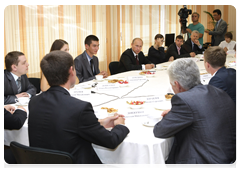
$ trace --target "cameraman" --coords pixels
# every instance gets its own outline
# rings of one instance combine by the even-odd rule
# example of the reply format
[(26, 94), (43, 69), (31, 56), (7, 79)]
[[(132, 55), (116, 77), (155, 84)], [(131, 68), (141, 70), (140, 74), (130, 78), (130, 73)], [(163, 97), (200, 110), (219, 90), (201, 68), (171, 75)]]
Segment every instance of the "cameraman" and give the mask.
[[(191, 36), (191, 34), (193, 30), (197, 30), (199, 33), (199, 41), (202, 46), (203, 44), (203, 40), (204, 30), (204, 26), (198, 21), (200, 16), (197, 12), (194, 12), (192, 15), (192, 22), (194, 23), (190, 24), (189, 25), (186, 29), (187, 30), (183, 30), (183, 28), (181, 31), (183, 34), (188, 33), (188, 38), (192, 37)], [(182, 29), (182, 23), (180, 18), (179, 22), (180, 20), (181, 27)]]

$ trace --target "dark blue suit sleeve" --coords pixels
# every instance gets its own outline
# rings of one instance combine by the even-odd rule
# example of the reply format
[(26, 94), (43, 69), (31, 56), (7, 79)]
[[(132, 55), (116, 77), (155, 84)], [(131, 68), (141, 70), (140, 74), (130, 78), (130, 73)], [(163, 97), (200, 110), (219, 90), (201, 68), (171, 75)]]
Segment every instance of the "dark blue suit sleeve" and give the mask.
[(26, 112), (21, 110), (17, 110), (12, 114), (5, 109), (4, 110), (4, 129), (10, 129), (8, 130), (16, 129), (20, 129), (23, 125), (27, 117), (27, 113)]
[(214, 86), (225, 91), (227, 91), (227, 88), (223, 80), (220, 78), (216, 76), (214, 76), (210, 79), (209, 84), (210, 85)]

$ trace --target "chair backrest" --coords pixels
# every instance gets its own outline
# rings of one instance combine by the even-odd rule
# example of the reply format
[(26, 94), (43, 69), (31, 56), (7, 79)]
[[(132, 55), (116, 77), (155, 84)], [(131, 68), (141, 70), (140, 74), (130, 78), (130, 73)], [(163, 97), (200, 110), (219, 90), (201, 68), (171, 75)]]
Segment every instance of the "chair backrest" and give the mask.
[(18, 164), (70, 164), (74, 163), (74, 159), (72, 155), (70, 153), (54, 150), (47, 149), (35, 147), (29, 147), (18, 143), (14, 141), (10, 143), (10, 149), (11, 149), (16, 160)]
[(40, 86), (40, 78), (28, 78), (29, 82), (35, 86), (37, 90), (36, 92), (37, 94), (41, 91)]
[(118, 69), (119, 63), (118, 61), (114, 61), (110, 63), (109, 64), (109, 68), (111, 75), (117, 74), (118, 73)]

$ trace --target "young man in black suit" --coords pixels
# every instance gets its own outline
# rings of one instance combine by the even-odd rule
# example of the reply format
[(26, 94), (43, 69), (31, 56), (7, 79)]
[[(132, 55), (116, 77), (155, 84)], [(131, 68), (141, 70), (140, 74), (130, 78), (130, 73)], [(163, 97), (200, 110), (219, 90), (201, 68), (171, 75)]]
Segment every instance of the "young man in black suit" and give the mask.
[(209, 48), (204, 52), (204, 65), (208, 73), (210, 73), (213, 77), (210, 79), (209, 84), (221, 89), (225, 91), (232, 99), (236, 104), (236, 70), (231, 68), (228, 68), (228, 69), (224, 66), (226, 61), (226, 55), (225, 50), (218, 46), (214, 46)]
[(151, 69), (155, 67), (155, 65), (150, 63), (152, 62), (150, 61), (146, 58), (141, 50), (143, 45), (143, 43), (142, 39), (138, 38), (134, 38), (136, 39), (133, 39), (132, 44), (131, 43), (132, 48), (125, 50), (121, 56), (119, 63), (119, 68), (118, 66), (119, 73), (127, 71), (136, 70), (140, 70)]
[(183, 36), (179, 35), (178, 35), (175, 40), (175, 43), (171, 44), (167, 50), (166, 55), (166, 60), (172, 61), (179, 58), (188, 57), (193, 56), (194, 54), (193, 52), (189, 53), (187, 53), (183, 50), (182, 46), (183, 42)]
[[(76, 163), (87, 164), (100, 164), (101, 162), (94, 150), (92, 146), (92, 143), (105, 147), (114, 149), (122, 142), (129, 132), (128, 128), (124, 124), (125, 121), (122, 115), (117, 115), (103, 119), (97, 119), (94, 113), (91, 103), (80, 100), (70, 96), (69, 89), (75, 85), (76, 77), (76, 71), (74, 67), (74, 62), (72, 56), (68, 53), (61, 51), (53, 51), (46, 55), (42, 60), (40, 66), (50, 86), (51, 86), (49, 90), (40, 94), (32, 99), (29, 104), (29, 116), (28, 125), (30, 146), (64, 151), (72, 154)], [(111, 131), (105, 130), (105, 128), (113, 127)]]
[(194, 52), (194, 54), (189, 56), (194, 57), (196, 57), (194, 56), (198, 54), (202, 54), (202, 53), (204, 50), (198, 39), (199, 39), (199, 32), (197, 30), (193, 30), (195, 31), (192, 31), (191, 36), (183, 45), (183, 49), (185, 50), (185, 53), (189, 53)]
[(93, 55), (97, 54), (97, 53), (99, 49), (99, 38), (94, 35), (90, 35), (85, 38), (85, 48), (86, 50), (80, 55), (76, 57), (74, 61), (75, 65), (76, 73), (79, 80), (79, 83), (92, 80), (96, 78), (95, 76), (98, 75), (103, 75), (103, 78), (106, 78), (108, 75), (109, 74), (105, 71), (101, 71), (100, 73), (99, 66), (99, 61), (97, 57)]
[(5, 62), (6, 70), (4, 70), (4, 105), (8, 104), (15, 103), (15, 99), (19, 98), (20, 97), (28, 97), (30, 98), (36, 95), (36, 88), (30, 83), (26, 74), (28, 71), (28, 67), (29, 65), (24, 54), (22, 52), (14, 51), (13, 51), (8, 53), (5, 57)]

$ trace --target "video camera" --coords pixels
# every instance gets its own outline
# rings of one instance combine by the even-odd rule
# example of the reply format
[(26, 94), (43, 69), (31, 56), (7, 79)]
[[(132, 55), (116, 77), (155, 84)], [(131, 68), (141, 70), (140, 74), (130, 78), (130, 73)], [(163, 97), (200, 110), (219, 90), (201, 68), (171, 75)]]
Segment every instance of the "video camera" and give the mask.
[(187, 21), (186, 18), (188, 18), (188, 15), (192, 14), (192, 10), (191, 9), (187, 9), (186, 5), (184, 5), (184, 8), (181, 8), (178, 13), (178, 14), (180, 17), (181, 21), (180, 21), (182, 24), (182, 29), (185, 30), (186, 30), (187, 27), (186, 26)]

